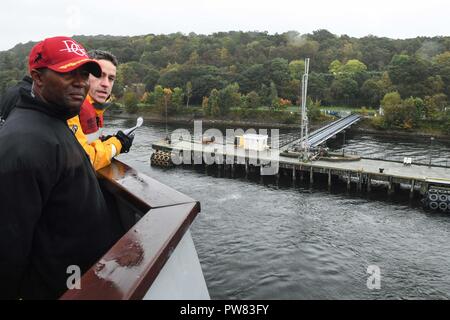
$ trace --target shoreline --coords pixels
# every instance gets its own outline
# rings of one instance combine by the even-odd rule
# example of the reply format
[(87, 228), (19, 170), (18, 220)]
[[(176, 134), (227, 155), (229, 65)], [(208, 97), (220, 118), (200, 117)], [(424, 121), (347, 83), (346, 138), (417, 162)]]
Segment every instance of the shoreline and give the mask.
[[(205, 124), (209, 125), (230, 126), (234, 127), (239, 126), (247, 128), (251, 127), (262, 128), (262, 127), (276, 129), (274, 128), (283, 129), (295, 129), (299, 128), (299, 124), (291, 124), (271, 123), (263, 122), (241, 121), (226, 120), (216, 119), (211, 119), (180, 117), (168, 117), (167, 122), (169, 124), (192, 124), (196, 121), (201, 121)], [(105, 114), (104, 117), (114, 119), (135, 119), (139, 116), (142, 116), (145, 121), (152, 123), (165, 124), (165, 120), (164, 118), (146, 115), (130, 114), (125, 114)], [(313, 127), (320, 127), (321, 123), (316, 125), (313, 125)]]
[(429, 138), (433, 137), (436, 141), (450, 141), (450, 136), (442, 134), (434, 134), (423, 132), (419, 130), (416, 131), (406, 132), (394, 130), (380, 130), (369, 128), (360, 127), (356, 127), (349, 130), (356, 132), (382, 136), (396, 136), (402, 138), (412, 138), (410, 137), (419, 138)]
[[(209, 126), (224, 126), (248, 128), (286, 129), (299, 129), (299, 124), (287, 124), (262, 122), (242, 121), (225, 120), (215, 119), (199, 119), (184, 117), (168, 117), (167, 122), (169, 124), (180, 124), (187, 125), (192, 124), (196, 121), (200, 121)], [(396, 136), (402, 138), (409, 138), (413, 137), (418, 138), (433, 138), (438, 141), (450, 141), (450, 135), (441, 134), (437, 133), (433, 134), (418, 130), (407, 132), (396, 130), (379, 130), (368, 127), (366, 123), (362, 123), (350, 128), (348, 130), (358, 133), (362, 133), (383, 136)], [(136, 119), (139, 115), (137, 114), (109, 114), (105, 114), (105, 118), (116, 119)], [(165, 124), (165, 119), (156, 116), (146, 115), (141, 115), (146, 122), (158, 124)], [(310, 125), (310, 128), (314, 130), (326, 124), (327, 123), (318, 123)]]

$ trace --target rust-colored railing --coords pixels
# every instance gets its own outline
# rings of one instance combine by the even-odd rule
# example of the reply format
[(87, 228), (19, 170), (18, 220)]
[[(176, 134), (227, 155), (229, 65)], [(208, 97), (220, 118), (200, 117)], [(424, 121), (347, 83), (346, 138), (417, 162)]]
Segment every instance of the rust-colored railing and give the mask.
[[(114, 160), (111, 165), (99, 171), (98, 178), (104, 192), (109, 193), (117, 203), (120, 211), (127, 216), (124, 220), (132, 221), (133, 225), (125, 235), (90, 269), (81, 277), (81, 289), (72, 289), (63, 294), (61, 299), (142, 299), (158, 275), (160, 271), (200, 210), (200, 203), (185, 195), (133, 169), (120, 161)], [(135, 225), (133, 216), (142, 216)]]

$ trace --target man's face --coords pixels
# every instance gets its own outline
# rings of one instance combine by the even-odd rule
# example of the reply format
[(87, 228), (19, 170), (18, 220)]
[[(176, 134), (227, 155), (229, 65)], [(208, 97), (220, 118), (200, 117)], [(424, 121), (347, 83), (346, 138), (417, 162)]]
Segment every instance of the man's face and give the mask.
[(116, 76), (116, 68), (113, 63), (107, 60), (97, 60), (101, 67), (102, 73), (101, 77), (97, 78), (91, 75), (89, 78), (89, 82), (90, 86), (89, 95), (93, 98), (95, 102), (101, 103), (105, 103), (111, 93)]
[(86, 96), (89, 89), (89, 73), (84, 66), (67, 73), (59, 73), (49, 69), (46, 69), (42, 71), (32, 71), (33, 81), (37, 84), (38, 94), (45, 102), (55, 104), (67, 108), (68, 112), (77, 114)]

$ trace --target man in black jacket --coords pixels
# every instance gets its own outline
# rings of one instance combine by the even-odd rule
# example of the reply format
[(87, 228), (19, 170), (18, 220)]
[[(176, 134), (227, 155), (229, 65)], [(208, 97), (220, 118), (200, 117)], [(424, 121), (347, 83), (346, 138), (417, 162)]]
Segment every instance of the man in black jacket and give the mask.
[(87, 94), (89, 73), (100, 77), (101, 69), (97, 62), (88, 58), (85, 49), (69, 37), (47, 38), (32, 48), (29, 58), (29, 70), (33, 81), (32, 90), (20, 89), (20, 97), (14, 110), (0, 129), (0, 298), (49, 299), (57, 298), (68, 289), (68, 279), (77, 268), (83, 273), (95, 263), (117, 240), (123, 231), (117, 221), (109, 212), (91, 164), (86, 154), (65, 121), (77, 114)]
[(3, 96), (0, 102), (0, 126), (4, 122), (18, 101), (20, 88), (24, 88), (24, 89), (29, 91), (31, 90), (32, 80), (30, 76), (26, 75), (18, 84), (8, 89)]

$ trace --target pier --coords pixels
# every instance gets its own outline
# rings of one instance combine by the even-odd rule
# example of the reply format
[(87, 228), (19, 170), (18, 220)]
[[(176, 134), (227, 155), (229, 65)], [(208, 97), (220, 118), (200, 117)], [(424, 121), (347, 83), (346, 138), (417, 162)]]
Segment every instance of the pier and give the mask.
[(431, 166), (423, 164), (406, 164), (399, 162), (380, 160), (366, 159), (362, 158), (354, 161), (330, 161), (322, 159), (304, 162), (297, 158), (280, 155), (279, 150), (268, 149), (261, 151), (247, 150), (231, 144), (222, 144), (214, 143), (204, 144), (199, 142), (185, 141), (161, 141), (153, 144), (153, 149), (171, 153), (171, 158), (175, 160), (176, 164), (197, 164), (216, 165), (220, 168), (229, 169), (234, 171), (237, 166), (242, 166), (247, 174), (250, 168), (259, 168), (260, 175), (274, 175), (279, 177), (281, 173), (289, 175), (294, 181), (299, 177), (309, 176), (310, 183), (314, 183), (314, 176), (319, 175), (325, 175), (328, 179), (328, 185), (332, 188), (333, 177), (339, 178), (347, 183), (347, 188), (350, 189), (352, 185), (356, 185), (357, 190), (370, 192), (373, 185), (384, 185), (389, 196), (399, 190), (400, 184), (407, 185), (410, 191), (410, 198), (417, 193), (424, 195), (430, 187), (450, 187), (450, 167)]

